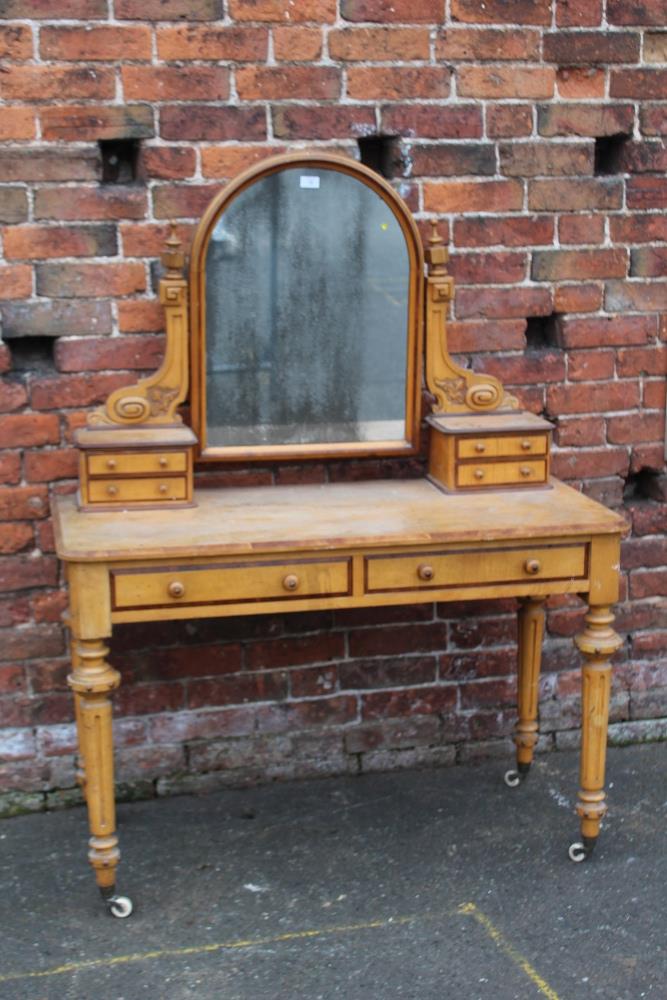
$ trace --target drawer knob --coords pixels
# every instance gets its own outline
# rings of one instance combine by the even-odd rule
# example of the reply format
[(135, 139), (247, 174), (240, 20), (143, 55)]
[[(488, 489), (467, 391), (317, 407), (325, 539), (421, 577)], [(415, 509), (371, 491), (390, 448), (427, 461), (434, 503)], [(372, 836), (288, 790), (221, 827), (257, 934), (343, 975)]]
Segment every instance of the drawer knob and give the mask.
[(180, 598), (184, 596), (185, 592), (185, 587), (183, 583), (179, 581), (174, 581), (169, 584), (168, 589), (168, 593), (170, 597), (176, 598)]
[(167, 484), (163, 483), (159, 485), (159, 493), (162, 495), (166, 495), (168, 492), (169, 488)]
[(159, 462), (159, 466), (162, 468), (167, 468), (169, 464), (169, 462), (167, 458), (163, 456), (164, 457), (160, 457)]
[(106, 467), (110, 470), (115, 470), (117, 466), (117, 463), (115, 459), (109, 458), (106, 462)]
[(474, 475), (477, 480), (482, 480), (485, 476), (485, 471), (479, 468), (475, 470)]
[(529, 477), (532, 473), (532, 469), (528, 466), (521, 466), (520, 471), (521, 475), (524, 477)]
[(521, 448), (525, 451), (530, 451), (532, 448), (532, 443), (529, 439), (524, 439), (521, 443)]
[(424, 581), (429, 581), (433, 579), (434, 575), (434, 571), (433, 567), (427, 564), (423, 564), (418, 567), (417, 573), (419, 578)]
[(299, 579), (297, 575), (293, 574), (289, 574), (284, 577), (283, 582), (283, 587), (288, 591), (292, 592), (298, 589), (299, 585)]
[(475, 451), (479, 453), (484, 453), (486, 450), (486, 445), (482, 442), (477, 442), (475, 445)]
[(535, 575), (540, 572), (541, 567), (541, 563), (536, 559), (529, 559), (525, 561), (524, 566), (525, 571), (531, 575)]
[(108, 485), (106, 489), (107, 496), (115, 497), (118, 493), (118, 487), (114, 485)]

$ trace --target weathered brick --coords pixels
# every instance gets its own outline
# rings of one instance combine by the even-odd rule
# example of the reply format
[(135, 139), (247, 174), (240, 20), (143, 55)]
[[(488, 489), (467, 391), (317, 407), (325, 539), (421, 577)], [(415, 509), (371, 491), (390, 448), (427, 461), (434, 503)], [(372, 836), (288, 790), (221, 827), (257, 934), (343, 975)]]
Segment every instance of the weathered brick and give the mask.
[(121, 70), (124, 94), (127, 99), (156, 102), (179, 100), (186, 94), (188, 100), (225, 101), (229, 94), (229, 69), (222, 67), (196, 66), (154, 66), (124, 66)]
[(162, 337), (144, 336), (122, 336), (124, 337), (99, 339), (93, 338), (69, 340), (61, 338), (56, 344), (54, 356), (57, 369), (62, 372), (78, 372), (111, 370), (153, 370), (157, 368), (162, 359), (164, 351), (164, 341)]
[(256, 701), (273, 701), (285, 699), (288, 691), (288, 675), (286, 671), (264, 671), (254, 674), (237, 674), (205, 679), (192, 680), (188, 683), (187, 702), (189, 709), (215, 705), (230, 705)]
[(145, 191), (130, 187), (113, 186), (108, 189), (83, 186), (75, 188), (47, 188), (35, 191), (35, 218), (40, 219), (95, 221), (122, 219), (142, 219), (147, 213), (147, 196)]
[(474, 66), (462, 66), (457, 69), (457, 90), (460, 96), (480, 98), (518, 98), (541, 99), (553, 97), (555, 85), (555, 70), (540, 65), (532, 67), (512, 67), (496, 66), (489, 68)]
[(402, 28), (386, 28), (349, 28), (331, 31), (328, 36), (329, 55), (333, 60), (372, 62), (428, 60), (430, 55), (430, 42), (428, 29)]
[(657, 344), (651, 347), (641, 348), (623, 348), (616, 351), (617, 363), (617, 372), (620, 377), (624, 377), (640, 375), (649, 375), (662, 376), (667, 369), (667, 345)]
[(607, 16), (610, 24), (617, 25), (653, 25), (664, 26), (667, 20), (667, 6), (664, 0), (608, 0), (607, 7)]
[(667, 247), (643, 247), (631, 249), (631, 262), (630, 275), (633, 277), (663, 277), (667, 272)]
[(218, 186), (210, 184), (211, 185), (189, 185), (181, 187), (170, 186), (155, 188), (153, 192), (153, 198), (154, 214), (156, 218), (197, 218), (201, 215), (212, 198), (219, 190)]
[(65, 375), (54, 377), (35, 378), (31, 385), (31, 403), (34, 408), (43, 410), (81, 407), (103, 402), (111, 392), (132, 382), (134, 377), (130, 374), (95, 375)]
[[(339, 70), (332, 67), (275, 66), (244, 66), (238, 68), (236, 74), (236, 86), (240, 100), (267, 100), (304, 98), (314, 100), (337, 99), (340, 95), (341, 80)], [(247, 140), (250, 136), (238, 136)], [(229, 111), (236, 109), (225, 109)]]
[(623, 277), (627, 274), (628, 262), (627, 251), (622, 248), (617, 249), (581, 250), (541, 250), (533, 252), (531, 273), (534, 281), (553, 281), (577, 278), (608, 278)]
[[(31, 520), (48, 516), (48, 496), (44, 487), (22, 487), (5, 487), (0, 490), (0, 520)], [(0, 418), (0, 431), (5, 434), (5, 422), (8, 418)]]
[[(37, 181), (88, 181), (97, 179), (100, 169), (99, 151), (92, 149), (57, 149), (46, 146), (25, 148), (8, 148), (0, 153), (0, 176), (4, 182), (19, 181), (23, 183)], [(76, 197), (76, 193), (72, 188), (72, 194)]]
[(299, 0), (298, 5), (289, 0), (229, 0), (229, 13), (232, 18), (239, 21), (278, 22), (284, 24), (287, 19), (293, 22), (306, 22), (310, 21), (326, 23), (333, 22), (336, 17), (336, 0)]
[(475, 23), (524, 24), (547, 25), (551, 23), (551, 0), (486, 0), (482, 2), (478, 0), (452, 0), (451, 9), (452, 20)]
[(235, 26), (208, 26), (193, 24), (188, 24), (183, 26), (160, 28), (157, 33), (157, 45), (159, 59), (167, 61), (214, 61), (255, 62), (265, 59), (268, 51), (268, 32), (266, 28)]
[(594, 153), (593, 144), (589, 142), (581, 143), (564, 143), (517, 142), (499, 144), (500, 172), (505, 175), (522, 177), (546, 175), (579, 175), (592, 174)]
[(595, 312), (602, 307), (603, 290), (601, 285), (589, 284), (584, 285), (574, 284), (572, 285), (561, 285), (556, 288), (554, 295), (554, 308), (558, 313)]
[(609, 93), (612, 98), (633, 98), (641, 100), (647, 97), (654, 99), (667, 97), (667, 69), (634, 69), (612, 70), (609, 85)]
[(560, 27), (596, 26), (602, 23), (602, 0), (556, 0), (556, 24)]
[(80, 297), (115, 296), (127, 295), (146, 290), (146, 275), (143, 263), (122, 263), (88, 264), (71, 264), (49, 263), (36, 265), (36, 293), (43, 296)]
[(262, 107), (219, 107), (212, 105), (187, 105), (179, 104), (160, 108), (160, 133), (163, 138), (170, 140), (190, 140), (217, 141), (234, 140), (249, 141), (266, 139), (266, 110)]
[(503, 253), (495, 251), (489, 253), (472, 253), (458, 254), (450, 259), (450, 272), (460, 285), (495, 283), (509, 283), (513, 284), (521, 282), (526, 272), (527, 255), (523, 253)]
[(483, 61), (538, 61), (540, 56), (540, 34), (538, 30), (522, 29), (505, 30), (493, 29), (472, 29), (455, 27), (446, 29), (439, 34), (436, 41), (436, 58), (445, 60), (478, 62)]
[(71, 105), (48, 107), (41, 110), (42, 137), (47, 140), (93, 141), (113, 139), (149, 138), (155, 135), (153, 120), (153, 111), (149, 105), (125, 105), (111, 106)]
[(486, 111), (487, 131), (489, 138), (522, 137), (531, 135), (533, 128), (533, 115), (532, 106), (515, 104), (509, 105), (488, 105)]
[(656, 316), (625, 316), (611, 315), (602, 317), (587, 317), (583, 318), (565, 317), (561, 320), (560, 330), (563, 346), (570, 348), (587, 348), (636, 344), (645, 344), (656, 335)]
[(415, 4), (410, 0), (340, 0), (341, 15), (345, 20), (357, 22), (362, 21), (377, 22), (394, 21), (398, 22), (435, 23), (441, 22), (444, 16), (444, 7), (443, 0), (420, 0), (420, 4)]
[(164, 327), (164, 312), (161, 305), (155, 300), (122, 300), (117, 303), (118, 317), (118, 324), (120, 332), (133, 333), (161, 331)]
[(561, 351), (541, 351), (517, 356), (503, 357), (497, 356), (489, 357), (478, 353), (473, 360), (473, 369), (477, 371), (483, 371), (495, 376), (505, 383), (516, 385), (521, 384), (560, 382), (564, 380), (566, 372), (565, 360)]
[(568, 385), (552, 385), (547, 388), (547, 409), (549, 414), (594, 413), (636, 409), (639, 405), (640, 397), (638, 383), (633, 381), (607, 383), (579, 383)]
[[(312, 107), (303, 105), (278, 105), (271, 108), (274, 135), (279, 139), (318, 139), (347, 138), (351, 135), (365, 135), (375, 130), (375, 116), (374, 109), (368, 106), (342, 105)], [(212, 149), (209, 154), (217, 160), (221, 158), (223, 163), (233, 162), (234, 150), (222, 147), (216, 150)], [(272, 155), (279, 150), (267, 146), (265, 155)], [(230, 174), (216, 174), (211, 176), (234, 176)]]
[(492, 175), (496, 173), (495, 152), (494, 145), (487, 143), (473, 143), (451, 144), (441, 142), (431, 145), (415, 146), (410, 159), (412, 163), (411, 176), (425, 175), (429, 176)]
[(656, 311), (663, 312), (667, 309), (667, 282), (659, 281), (634, 281), (612, 282), (607, 283), (605, 290), (605, 309), (612, 312), (630, 310), (652, 312)]
[(318, 28), (302, 27), (275, 27), (272, 33), (273, 37), (274, 57), (280, 61), (314, 61), (320, 59), (322, 53), (323, 41), (322, 31)]
[(77, 62), (125, 60), (151, 60), (151, 30), (145, 26), (98, 25), (88, 25), (84, 27), (45, 27), (41, 29), (39, 37), (41, 59)]
[(31, 26), (24, 24), (0, 25), (0, 59), (16, 62), (31, 59), (33, 52), (33, 36)]
[(111, 309), (107, 302), (73, 302), (65, 300), (52, 299), (49, 303), (37, 302), (19, 302), (3, 305), (2, 311), (4, 336), (13, 338), (28, 336), (37, 336), (98, 335), (110, 333), (112, 329)]
[(617, 209), (622, 206), (623, 190), (623, 182), (616, 178), (575, 178), (577, 179), (530, 180), (528, 190), (528, 208), (534, 211), (572, 211), (596, 209), (600, 210)]
[(641, 599), (647, 597), (663, 597), (667, 592), (667, 569), (653, 569), (651, 570), (636, 570), (630, 574), (629, 589), (631, 599)]
[(505, 180), (503, 181), (458, 181), (425, 183), (424, 188), (424, 207), (426, 211), (462, 213), (473, 212), (503, 212), (521, 209), (523, 202), (523, 185), (517, 180)]
[(664, 104), (644, 104), (640, 110), (640, 127), (642, 132), (646, 135), (662, 135), (667, 134), (667, 106)]
[(611, 216), (609, 221), (610, 237), (612, 243), (634, 243), (667, 242), (667, 216), (661, 213), (657, 214), (629, 214)]
[[(607, 422), (607, 438), (610, 444), (633, 444), (646, 441), (664, 441), (665, 422), (663, 413), (651, 413), (645, 412), (609, 418)], [(661, 553), (660, 563), (667, 563), (667, 552), (663, 549)], [(643, 565), (651, 564), (645, 561)]]
[(634, 120), (634, 109), (632, 105), (604, 105), (598, 106), (582, 104), (553, 104), (538, 106), (538, 134), (548, 137), (569, 135), (599, 137), (632, 133)]
[(32, 447), (58, 443), (60, 439), (60, 429), (57, 415), (47, 414), (21, 414), (19, 415), (7, 415), (0, 417), (0, 446), (5, 448)]
[(19, 106), (4, 106), (0, 120), (0, 141), (23, 140), (36, 138), (36, 117), (35, 108)]
[(6, 100), (39, 101), (83, 98), (94, 99), (113, 99), (115, 88), (114, 75), (110, 69), (93, 66), (66, 67), (40, 65), (20, 66), (5, 67), (0, 80), (0, 97)]
[(580, 245), (601, 243), (604, 241), (605, 223), (604, 217), (594, 213), (578, 213), (570, 215), (562, 215), (558, 221), (558, 232), (560, 244), (575, 244)]
[[(22, 522), (12, 522), (4, 524), (0, 524), (0, 554), (13, 554), (34, 546), (34, 532), (31, 524)], [(1, 680), (0, 678), (0, 691), (2, 691)]]
[(509, 289), (481, 288), (457, 290), (455, 307), (457, 318), (483, 317), (488, 318), (505, 318), (550, 315), (552, 311), (552, 296), (546, 288), (513, 288)]
[(149, 178), (182, 180), (192, 177), (196, 169), (196, 157), (195, 150), (190, 147), (172, 146), (143, 147), (141, 154), (140, 168), (143, 175)]
[(14, 227), (3, 232), (3, 245), (6, 258), (19, 260), (40, 259), (55, 257), (102, 256), (114, 256), (117, 252), (117, 238), (114, 226), (93, 226), (36, 226)]
[(545, 61), (569, 65), (599, 63), (635, 63), (639, 61), (640, 49), (640, 36), (638, 32), (618, 32), (597, 31), (593, 32), (546, 32), (543, 41), (543, 54)]
[(606, 71), (603, 67), (587, 66), (568, 66), (557, 69), (557, 86), (558, 96), (565, 100), (604, 99), (606, 88)]
[(575, 350), (569, 351), (567, 357), (567, 366), (568, 378), (572, 381), (606, 380), (613, 377), (615, 366), (615, 358), (613, 350), (596, 349), (579, 351)]
[(27, 482), (49, 482), (60, 479), (76, 477), (78, 468), (78, 451), (74, 449), (51, 449), (49, 450), (27, 452), (24, 458), (24, 474)]
[(554, 235), (554, 220), (552, 216), (509, 216), (505, 218), (485, 218), (457, 219), (454, 223), (454, 243), (458, 246), (489, 246), (524, 247), (534, 245), (552, 244)]
[(500, 320), (496, 319), (491, 322), (478, 321), (450, 322), (448, 326), (448, 344), (451, 351), (455, 353), (470, 353), (478, 350), (482, 344), (487, 351), (520, 350), (525, 349), (525, 320)]
[(443, 685), (441, 686), (428, 686), (395, 690), (372, 692), (362, 695), (362, 719), (367, 720), (385, 718), (406, 717), (446, 713), (450, 713), (455, 709), (457, 698), (455, 685)]
[[(151, 223), (137, 224), (128, 223), (121, 225), (120, 230), (124, 254), (131, 257), (158, 257), (164, 249), (165, 243), (170, 234), (170, 226), (166, 224)], [(195, 226), (184, 224), (176, 227), (175, 233), (184, 246), (190, 246)]]
[(48, 0), (4, 0), (0, 13), (0, 17), (10, 19), (49, 19), (47, 20), (102, 18), (106, 17), (108, 12), (105, 0), (69, 0), (66, 9), (55, 6)]
[(559, 447), (582, 447), (606, 444), (606, 426), (604, 418), (595, 416), (586, 417), (558, 418), (558, 423), (555, 435), (555, 441)]
[(24, 189), (17, 187), (0, 187), (0, 222), (5, 223), (18, 223), (27, 219), (28, 215), (28, 206), (27, 193)]
[[(425, 138), (449, 139), (480, 138), (483, 131), (482, 111), (478, 105), (460, 105), (443, 107), (435, 105), (405, 104), (407, 105), (388, 105), (381, 108), (382, 130), (388, 133)], [(320, 108), (321, 112), (328, 110)]]
[(660, 175), (641, 175), (630, 177), (627, 182), (627, 207), (631, 209), (657, 209), (667, 207), (667, 177)]
[(23, 381), (5, 379), (0, 382), (0, 412), (9, 412), (20, 408), (27, 403), (27, 392)]
[(222, 16), (222, 12), (220, 0), (115, 0), (114, 9), (115, 17), (120, 19), (158, 21), (164, 20), (173, 21), (186, 19), (191, 21), (214, 20)]
[(21, 299), (29, 297), (32, 292), (32, 267), (27, 264), (17, 264), (13, 265), (0, 266), (0, 300)]

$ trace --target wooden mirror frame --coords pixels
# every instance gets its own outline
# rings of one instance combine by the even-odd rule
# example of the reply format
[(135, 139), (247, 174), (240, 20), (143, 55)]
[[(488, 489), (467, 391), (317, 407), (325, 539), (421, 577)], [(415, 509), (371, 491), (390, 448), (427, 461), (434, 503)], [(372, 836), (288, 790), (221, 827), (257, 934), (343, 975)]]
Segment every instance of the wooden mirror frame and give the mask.
[[(243, 172), (216, 195), (207, 208), (195, 232), (191, 253), (189, 282), (190, 330), (191, 423), (198, 440), (197, 459), (204, 462), (295, 460), (322, 458), (365, 457), (417, 454), (419, 448), (420, 411), (424, 326), (424, 255), (419, 231), (407, 205), (386, 181), (364, 165), (343, 156), (325, 153), (293, 153), (269, 158)], [(243, 191), (260, 179), (287, 168), (299, 167), (333, 169), (354, 177), (375, 191), (386, 203), (399, 223), (406, 242), (410, 267), (408, 303), (405, 439), (401, 441), (345, 442), (250, 446), (226, 446), (208, 447), (206, 438), (206, 256), (212, 232), (222, 212)]]

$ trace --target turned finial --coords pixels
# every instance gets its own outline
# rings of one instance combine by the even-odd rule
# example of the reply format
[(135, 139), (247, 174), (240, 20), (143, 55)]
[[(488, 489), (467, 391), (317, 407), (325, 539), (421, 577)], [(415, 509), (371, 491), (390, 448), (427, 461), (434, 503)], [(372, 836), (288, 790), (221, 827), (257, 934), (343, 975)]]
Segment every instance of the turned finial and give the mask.
[(165, 243), (165, 249), (161, 256), (161, 262), (166, 271), (165, 278), (178, 279), (183, 278), (184, 254), (181, 248), (182, 244), (177, 235), (177, 225), (173, 220), (170, 224), (170, 233)]
[(429, 222), (432, 228), (432, 232), (428, 240), (428, 245), (426, 253), (430, 274), (446, 274), (446, 264), (449, 258), (449, 253), (438, 230), (438, 223), (436, 219), (430, 219)]

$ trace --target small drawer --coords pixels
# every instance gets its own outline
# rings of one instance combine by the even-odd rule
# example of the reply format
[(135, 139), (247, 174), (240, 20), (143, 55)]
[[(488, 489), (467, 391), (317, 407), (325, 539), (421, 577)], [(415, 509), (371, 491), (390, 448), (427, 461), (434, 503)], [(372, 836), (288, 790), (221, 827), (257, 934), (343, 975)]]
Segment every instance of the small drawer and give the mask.
[(211, 604), (253, 602), (319, 596), (341, 596), (351, 593), (351, 561), (347, 558), (338, 560), (224, 564), (215, 566), (174, 568), (162, 570), (112, 570), (114, 607), (118, 609), (165, 606), (184, 604)]
[(516, 484), (516, 485), (543, 484), (546, 480), (546, 461), (542, 461), (471, 463), (457, 466), (457, 485), (461, 487), (482, 487)]
[(92, 454), (88, 456), (88, 472), (90, 476), (109, 476), (121, 474), (139, 475), (144, 474), (163, 474), (183, 472), (187, 471), (187, 453), (179, 451), (151, 452), (142, 451), (135, 453), (122, 453)]
[(527, 434), (523, 435), (485, 437), (477, 438), (467, 437), (458, 439), (457, 454), (459, 458), (472, 459), (519, 456), (545, 455), (547, 451), (547, 436), (543, 434)]
[(534, 580), (579, 579), (587, 574), (586, 544), (534, 548), (466, 550), (449, 553), (430, 552), (406, 556), (373, 556), (366, 558), (366, 592), (373, 593), (431, 588), (438, 589)]
[(141, 478), (93, 480), (88, 481), (88, 498), (90, 503), (129, 503), (185, 500), (187, 496), (187, 481), (185, 477), (177, 476), (161, 478)]

